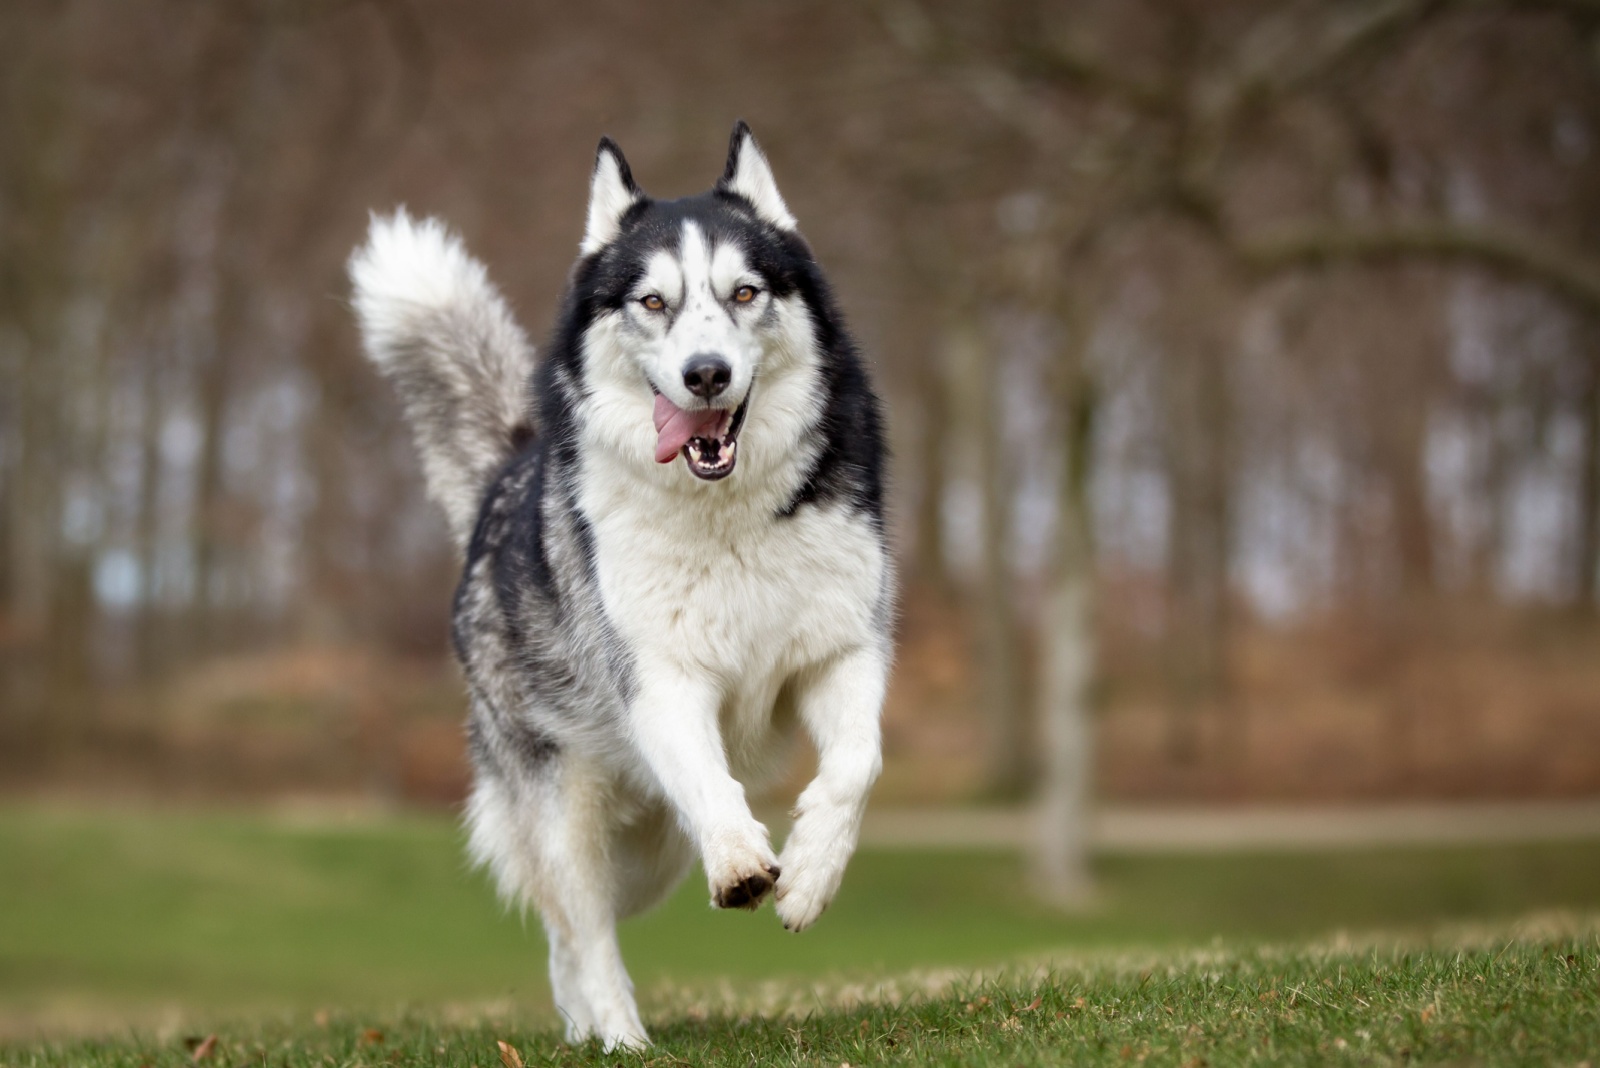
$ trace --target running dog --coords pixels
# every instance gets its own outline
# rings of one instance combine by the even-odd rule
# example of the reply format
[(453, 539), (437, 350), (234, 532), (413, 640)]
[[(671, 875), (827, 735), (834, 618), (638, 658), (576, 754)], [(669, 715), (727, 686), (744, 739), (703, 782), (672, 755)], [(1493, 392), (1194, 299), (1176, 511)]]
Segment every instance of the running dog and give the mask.
[[(580, 253), (547, 349), (539, 359), (485, 270), (440, 221), (378, 216), (348, 265), (366, 354), (400, 394), (429, 488), (466, 558), (453, 612), (453, 641), (471, 693), (467, 733), (475, 780), (466, 814), (472, 851), (510, 901), (536, 907), (548, 937), (552, 989), (570, 1041), (597, 1037), (609, 1048), (648, 1044), (617, 943), (616, 922), (661, 900), (700, 857), (715, 907), (755, 909), (770, 893), (783, 926), (797, 932), (815, 922), (839, 889), (880, 764), (880, 712), (890, 665), (894, 580), (884, 526), (885, 437), (880, 403), (824, 278), (746, 124), (735, 126), (724, 173), (708, 193), (668, 201), (647, 197), (609, 137), (598, 144)], [(777, 770), (798, 726), (818, 751), (817, 774), (800, 795), (780, 853), (747, 804), (746, 790)]]

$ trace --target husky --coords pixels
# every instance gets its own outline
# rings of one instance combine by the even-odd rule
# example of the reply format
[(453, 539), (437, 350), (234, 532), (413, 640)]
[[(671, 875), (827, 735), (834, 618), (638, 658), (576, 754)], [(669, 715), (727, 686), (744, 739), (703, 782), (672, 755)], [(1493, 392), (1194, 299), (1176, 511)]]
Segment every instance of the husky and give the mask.
[[(815, 922), (838, 891), (880, 763), (880, 713), (890, 666), (894, 580), (884, 521), (885, 446), (881, 406), (826, 281), (748, 127), (734, 127), (724, 173), (708, 193), (667, 201), (645, 195), (616, 143), (603, 137), (595, 156), (583, 239), (548, 347), (539, 359), (484, 269), (440, 221), (378, 215), (348, 265), (366, 355), (397, 389), (421, 456), (426, 482), (466, 560), (453, 605), (453, 642), (471, 694), (467, 733), (475, 780), (466, 809), (472, 857), (490, 871), (507, 901), (537, 910), (547, 935), (551, 987), (570, 1042), (598, 1038), (608, 1049), (649, 1044), (617, 942), (616, 924), (663, 899), (700, 858), (714, 907), (755, 909), (770, 895), (784, 928), (799, 932)], [(800, 794), (780, 853), (749, 807), (745, 791), (771, 779), (799, 728), (816, 746), (816, 775)]]

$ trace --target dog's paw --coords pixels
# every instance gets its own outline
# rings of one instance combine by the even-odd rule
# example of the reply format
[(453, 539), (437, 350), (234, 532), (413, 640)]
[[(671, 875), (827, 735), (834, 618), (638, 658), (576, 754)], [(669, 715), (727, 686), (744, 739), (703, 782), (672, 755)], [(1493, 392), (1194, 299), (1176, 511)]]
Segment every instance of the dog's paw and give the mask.
[(813, 924), (828, 906), (836, 893), (842, 878), (843, 865), (798, 863), (789, 861), (786, 857), (782, 862), (784, 875), (778, 880), (774, 901), (774, 907), (786, 930), (798, 932)]
[(779, 861), (783, 874), (776, 885), (775, 908), (786, 929), (793, 931), (803, 930), (817, 920), (836, 894), (852, 851), (853, 835), (832, 820), (816, 818), (825, 813), (813, 813), (809, 819), (803, 815), (796, 823)]
[(604, 1036), (602, 1040), (603, 1051), (607, 1053), (620, 1052), (645, 1052), (653, 1045), (642, 1027), (634, 1027), (627, 1030)]
[(718, 908), (756, 909), (780, 878), (780, 868), (767, 842), (765, 829), (757, 822), (750, 832), (736, 836), (726, 836), (707, 849), (704, 856), (712, 902)]

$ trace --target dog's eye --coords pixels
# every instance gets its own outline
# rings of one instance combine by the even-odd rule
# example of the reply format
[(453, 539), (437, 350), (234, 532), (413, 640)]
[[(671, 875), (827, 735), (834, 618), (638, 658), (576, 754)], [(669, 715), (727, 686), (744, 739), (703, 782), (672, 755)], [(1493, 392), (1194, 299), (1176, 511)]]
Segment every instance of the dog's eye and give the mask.
[(640, 303), (647, 309), (653, 311), (662, 311), (665, 307), (665, 301), (658, 295), (653, 293), (641, 298)]
[(742, 285), (734, 292), (734, 300), (739, 303), (748, 303), (752, 301), (757, 294), (758, 290), (750, 285)]

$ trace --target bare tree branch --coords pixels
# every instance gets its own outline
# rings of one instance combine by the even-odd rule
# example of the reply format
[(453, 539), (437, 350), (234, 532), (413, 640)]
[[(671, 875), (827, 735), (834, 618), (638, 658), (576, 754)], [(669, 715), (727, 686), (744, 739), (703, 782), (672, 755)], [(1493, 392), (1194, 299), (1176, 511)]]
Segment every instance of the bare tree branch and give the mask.
[(372, 0), (385, 25), (400, 61), (401, 77), (398, 127), (402, 138), (418, 122), (426, 109), (432, 93), (434, 70), (434, 58), (425, 28), (413, 4), (406, 0)]
[(1600, 313), (1600, 261), (1576, 255), (1550, 241), (1523, 231), (1449, 222), (1426, 222), (1377, 227), (1314, 224), (1289, 226), (1267, 234), (1235, 241), (1234, 250), (1247, 267), (1260, 274), (1328, 266), (1342, 262), (1377, 263), (1417, 258), (1471, 264), (1543, 286), (1592, 313)]
[(1174, 111), (1175, 103), (1170, 94), (1154, 83), (1120, 74), (1110, 65), (1082, 50), (1039, 42), (1017, 42), (1010, 64), (1019, 74), (1049, 82), (1061, 87), (1088, 92), (1117, 101), (1148, 115), (1166, 118)]
[(1437, 0), (1382, 0), (1334, 23), (1297, 66), (1271, 85), (1271, 92), (1290, 93), (1303, 90), (1334, 75), (1352, 63), (1371, 57), (1399, 43), (1420, 23), (1443, 7)]
[(1383, 52), (1402, 45), (1419, 26), (1438, 17), (1475, 11), (1538, 12), (1558, 13), (1585, 19), (1600, 19), (1600, 0), (1380, 0), (1331, 24), (1323, 37), (1297, 65), (1278, 79), (1250, 87), (1280, 93), (1292, 93), (1305, 90), (1332, 77), (1356, 62), (1379, 57)]

